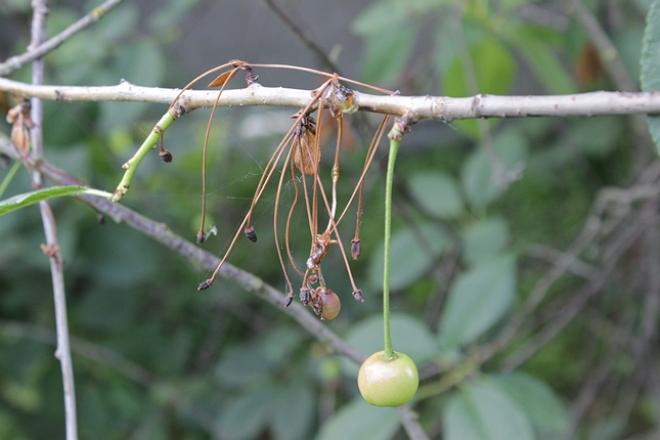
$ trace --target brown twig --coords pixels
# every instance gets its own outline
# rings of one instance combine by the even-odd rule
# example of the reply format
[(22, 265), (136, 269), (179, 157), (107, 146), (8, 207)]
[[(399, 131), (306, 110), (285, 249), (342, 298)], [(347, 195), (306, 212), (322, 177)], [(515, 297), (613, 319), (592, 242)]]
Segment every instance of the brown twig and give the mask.
[(326, 53), (294, 20), (277, 4), (275, 0), (264, 0), (266, 4), (274, 14), (278, 16), (281, 20), (297, 37), (309, 50), (315, 54), (323, 66), (333, 72), (341, 74), (337, 66), (329, 57)]

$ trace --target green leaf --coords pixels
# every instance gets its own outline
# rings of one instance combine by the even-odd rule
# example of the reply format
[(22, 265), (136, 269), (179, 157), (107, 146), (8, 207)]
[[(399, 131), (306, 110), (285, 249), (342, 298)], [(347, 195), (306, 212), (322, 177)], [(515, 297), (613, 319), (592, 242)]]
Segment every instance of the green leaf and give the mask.
[[(165, 69), (165, 60), (160, 47), (150, 39), (145, 39), (136, 43), (123, 46), (116, 54), (112, 62), (112, 71), (117, 76), (116, 81), (122, 78), (134, 84), (146, 86), (160, 86)], [(104, 102), (100, 104), (101, 113), (99, 123), (101, 130), (108, 131), (119, 128), (125, 128), (134, 125), (148, 107), (148, 103), (126, 103)]]
[(358, 396), (352, 402), (345, 406), (336, 414), (324, 423), (316, 440), (358, 439), (363, 440), (389, 440), (399, 427), (399, 419), (395, 410), (391, 408), (380, 408), (369, 405)]
[[(282, 386), (270, 414), (270, 422), (275, 438), (279, 440), (295, 440), (309, 438), (308, 434), (314, 420), (316, 409), (315, 397), (309, 386), (297, 379), (295, 382)], [(281, 403), (286, 401), (286, 405)]]
[(0, 217), (11, 212), (34, 204), (38, 202), (60, 197), (68, 196), (91, 195), (108, 198), (112, 198), (112, 194), (102, 191), (82, 186), (68, 185), (70, 186), (56, 186), (17, 195), (7, 199), (0, 201)]
[(461, 177), (464, 192), (472, 205), (477, 208), (481, 208), (499, 197), (508, 187), (508, 182), (499, 180), (495, 172), (497, 167), (505, 174), (514, 174), (519, 172), (524, 166), (527, 156), (527, 142), (522, 134), (514, 129), (509, 129), (502, 132), (494, 139), (492, 147), (493, 153), (497, 160), (497, 165), (484, 147), (478, 149), (465, 161)]
[(431, 214), (443, 218), (452, 218), (460, 216), (463, 212), (464, 208), (458, 186), (452, 177), (442, 172), (421, 172), (411, 175), (409, 183), (412, 195), (422, 207)]
[(548, 92), (558, 94), (564, 94), (574, 92), (576, 88), (571, 78), (564, 67), (559, 61), (556, 54), (552, 51), (552, 45), (522, 37), (515, 40), (517, 46), (532, 71)]
[(254, 344), (242, 344), (244, 345), (232, 347), (223, 351), (223, 355), (217, 365), (215, 371), (216, 378), (222, 383), (232, 386), (246, 386), (267, 378), (271, 371), (271, 364), (269, 363), (265, 353), (259, 347)]
[(496, 377), (496, 381), (525, 412), (539, 434), (546, 436), (552, 435), (558, 437), (563, 437), (566, 433), (569, 423), (568, 413), (563, 403), (547, 384), (529, 375), (522, 373), (513, 373)]
[(500, 319), (508, 310), (514, 298), (516, 285), (515, 262), (511, 255), (505, 255), (483, 262), (472, 269), (462, 273), (451, 287), (447, 304), (443, 312), (439, 334), (441, 343), (445, 347), (455, 347), (473, 342)]
[(474, 74), (476, 81), (477, 90), (472, 90), (465, 69), (465, 63), (460, 54), (454, 59), (446, 74), (442, 77), (444, 95), (453, 96), (468, 96), (476, 93), (505, 94), (510, 91), (513, 81), (516, 68), (516, 63), (510, 51), (500, 41), (490, 36), (481, 39), (470, 48), (470, 54), (475, 70)]
[(367, 36), (382, 35), (389, 33), (395, 33), (401, 31), (401, 25), (413, 17), (427, 12), (444, 4), (448, 3), (448, 0), (409, 0), (404, 2), (397, 0), (382, 0), (373, 2), (358, 15), (353, 21), (351, 27), (353, 32), (359, 35)]
[(217, 422), (216, 432), (219, 438), (230, 438), (234, 440), (238, 440), (255, 438), (266, 422), (275, 402), (279, 402), (276, 390), (271, 386), (261, 386), (245, 394), (233, 397), (228, 405), (222, 412)]
[[(660, 0), (654, 0), (647, 15), (647, 23), (644, 34), (641, 59), (641, 83), (643, 91), (660, 91)], [(660, 116), (648, 116), (648, 120), (650, 131), (659, 153), (660, 151)]]
[[(437, 225), (430, 223), (425, 223), (417, 226), (416, 232), (411, 229), (400, 230), (393, 234), (391, 246), (392, 264), (390, 284), (391, 289), (395, 291), (404, 288), (419, 278), (431, 267), (436, 257), (448, 247), (449, 241), (445, 234)], [(383, 268), (383, 245), (381, 244), (370, 256), (368, 279), (372, 289), (378, 289), (382, 287)], [(421, 236), (424, 243), (420, 243), (417, 233)], [(428, 255), (430, 250), (433, 255)]]
[[(419, 364), (423, 361), (431, 358), (437, 351), (437, 345), (433, 336), (423, 323), (418, 318), (399, 313), (392, 313), (391, 318), (391, 332), (395, 349), (406, 353)], [(352, 327), (346, 338), (347, 343), (362, 353), (367, 355), (382, 350), (383, 322), (381, 315), (374, 315), (358, 323)], [(348, 374), (357, 375), (357, 366), (346, 360), (342, 360), (344, 369)]]
[(397, 32), (387, 32), (366, 37), (366, 45), (365, 49), (364, 62), (362, 66), (362, 76), (366, 82), (372, 83), (387, 84), (393, 82), (400, 73), (407, 60), (411, 54), (411, 50), (415, 39), (417, 29), (411, 24), (406, 24), (397, 28)]
[(482, 261), (487, 260), (500, 253), (506, 245), (509, 239), (509, 232), (507, 224), (503, 219), (497, 218), (481, 220), (475, 223), (470, 224), (463, 232), (463, 256), (469, 264), (476, 264)]
[(512, 439), (521, 440), (534, 439), (534, 434), (530, 422), (521, 407), (513, 400), (492, 379), (484, 378), (465, 387), (448, 401), (443, 413), (444, 440), (508, 440)]

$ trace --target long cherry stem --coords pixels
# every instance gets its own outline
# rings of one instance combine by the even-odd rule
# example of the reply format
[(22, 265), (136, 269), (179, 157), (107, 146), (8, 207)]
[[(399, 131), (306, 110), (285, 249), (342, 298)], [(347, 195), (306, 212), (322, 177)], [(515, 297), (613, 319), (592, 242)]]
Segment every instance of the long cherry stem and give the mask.
[(392, 194), (394, 170), (396, 159), (400, 144), (400, 140), (390, 139), (390, 144), (386, 178), (385, 198), (384, 247), (383, 278), (383, 311), (384, 333), (384, 350), (386, 358), (391, 358), (395, 356), (392, 344), (390, 318), (390, 303), (389, 299), (390, 289), (391, 247), (391, 228), (392, 206)]

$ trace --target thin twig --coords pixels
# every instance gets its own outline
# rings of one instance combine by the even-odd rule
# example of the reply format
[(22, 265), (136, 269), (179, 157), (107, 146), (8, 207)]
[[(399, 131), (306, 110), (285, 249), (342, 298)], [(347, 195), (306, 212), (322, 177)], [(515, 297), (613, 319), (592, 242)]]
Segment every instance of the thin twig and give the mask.
[(325, 68), (341, 75), (341, 73), (337, 66), (329, 57), (326, 53), (314, 40), (314, 39), (307, 35), (305, 31), (277, 4), (275, 0), (264, 0), (266, 4), (298, 38), (310, 51), (314, 53)]
[[(379, 95), (356, 93), (355, 102), (358, 110), (401, 116), (409, 114), (418, 119), (436, 119), (447, 121), (458, 119), (527, 117), (532, 116), (586, 116), (660, 113), (660, 92), (598, 92), (558, 95), (533, 95), (505, 96), (481, 94), (469, 97)], [(6, 91), (21, 96), (60, 101), (108, 101), (147, 102), (169, 104), (179, 95), (180, 90), (137, 86), (125, 81), (117, 85), (96, 87), (47, 85), (38, 86), (0, 78), (0, 91)], [(258, 105), (302, 108), (313, 99), (312, 90), (306, 90), (278, 87), (252, 86), (242, 89), (225, 90), (219, 106), (237, 106)], [(188, 109), (212, 106), (217, 96), (215, 91), (191, 91), (181, 94)]]
[(32, 44), (25, 53), (7, 59), (4, 63), (0, 63), (0, 76), (5, 76), (10, 74), (25, 65), (41, 57), (50, 52), (75, 35), (97, 21), (109, 11), (122, 2), (124, 0), (108, 0), (106, 1), (53, 37), (36, 45)]
[[(284, 308), (288, 301), (286, 295), (268, 284), (258, 277), (229, 263), (225, 263), (220, 272), (225, 279), (230, 279), (247, 291), (254, 294), (293, 318), (299, 325), (315, 338), (329, 346), (332, 350), (358, 364), (367, 357), (353, 348), (315, 317), (302, 304), (294, 303)], [(99, 197), (80, 197), (86, 202), (118, 223), (123, 223), (154, 239), (183, 257), (196, 266), (206, 270), (212, 270), (220, 260), (215, 256), (174, 233), (165, 225), (150, 219), (124, 206)], [(428, 437), (418, 434), (423, 432), (412, 409), (407, 406), (399, 409), (402, 424), (410, 437), (415, 440), (424, 440)], [(32, 161), (33, 166), (38, 166), (42, 173), (54, 182), (62, 184), (75, 184), (80, 182), (44, 160), (37, 164)], [(0, 152), (18, 160), (17, 152), (5, 136), (0, 135)]]
[[(117, 352), (106, 347), (81, 338), (71, 337), (71, 348), (73, 353), (79, 356), (107, 366), (128, 378), (142, 385), (150, 385), (154, 378), (154, 374)], [(0, 320), (0, 335), (15, 338), (23, 338), (42, 343), (54, 345), (57, 344), (57, 339), (56, 334), (46, 328), (40, 327), (32, 324), (6, 320)]]
[[(63, 386), (66, 436), (66, 440), (77, 440), (77, 422), (75, 392), (73, 369), (70, 348), (66, 303), (66, 299), (62, 259), (57, 238), (56, 223), (52, 210), (47, 202), (41, 201), (39, 205), (46, 241), (42, 248), (45, 254), (49, 257), (55, 310), (57, 345), (55, 355), (59, 360), (61, 366)], [(33, 97), (31, 118), (34, 125), (31, 131), (32, 157), (35, 162), (43, 158), (43, 134), (42, 130), (43, 116), (43, 110), (41, 100)], [(31, 31), (31, 48), (37, 48), (44, 39), (48, 9), (47, 0), (33, 0), (33, 15)], [(44, 64), (42, 58), (35, 58), (32, 65), (32, 82), (36, 85), (43, 84), (44, 70)], [(34, 187), (40, 187), (42, 183), (41, 173), (35, 169), (32, 175), (32, 179)]]

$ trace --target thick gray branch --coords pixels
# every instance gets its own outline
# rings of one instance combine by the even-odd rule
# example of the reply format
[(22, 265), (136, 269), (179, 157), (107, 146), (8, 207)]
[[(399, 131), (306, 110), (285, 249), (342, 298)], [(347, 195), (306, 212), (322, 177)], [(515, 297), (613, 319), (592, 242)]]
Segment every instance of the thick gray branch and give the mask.
[[(432, 119), (449, 120), (488, 117), (500, 118), (538, 116), (586, 116), (660, 113), (660, 92), (600, 92), (560, 95), (528, 95), (516, 96), (480, 95), (458, 98), (439, 96), (388, 96), (357, 93), (356, 102), (360, 110), (397, 115), (411, 113), (418, 119)], [(126, 82), (113, 86), (88, 87), (82, 86), (38, 86), (0, 78), (0, 89), (21, 96), (60, 101), (131, 101), (170, 104), (180, 91), (176, 89), (137, 86)], [(257, 105), (291, 107), (301, 108), (307, 105), (311, 99), (311, 91), (279, 87), (264, 87), (256, 84), (246, 88), (224, 91), (219, 106), (240, 106)], [(188, 91), (183, 94), (187, 108), (206, 107), (212, 106), (217, 96), (217, 91), (198, 91)]]

